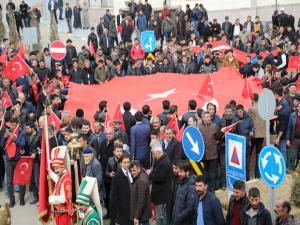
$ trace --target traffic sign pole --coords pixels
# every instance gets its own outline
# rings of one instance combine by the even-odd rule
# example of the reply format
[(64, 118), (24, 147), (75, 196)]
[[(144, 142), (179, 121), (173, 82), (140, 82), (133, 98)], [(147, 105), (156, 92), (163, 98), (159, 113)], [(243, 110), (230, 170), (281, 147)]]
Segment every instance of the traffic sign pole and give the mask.
[[(274, 95), (272, 91), (265, 89), (259, 98), (258, 108), (261, 118), (265, 120), (266, 124), (266, 145), (269, 146), (270, 144), (270, 120), (274, 113), (275, 109), (276, 100)], [(275, 201), (275, 192), (274, 187), (269, 187), (271, 188), (270, 195), (270, 209), (273, 222), (274, 220), (275, 222), (275, 215), (274, 211)]]

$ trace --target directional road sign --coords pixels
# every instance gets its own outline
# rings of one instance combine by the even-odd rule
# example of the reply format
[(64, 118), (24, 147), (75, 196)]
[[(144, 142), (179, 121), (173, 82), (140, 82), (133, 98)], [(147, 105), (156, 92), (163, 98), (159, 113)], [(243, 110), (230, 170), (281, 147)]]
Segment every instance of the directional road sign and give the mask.
[(142, 47), (146, 52), (150, 52), (154, 51), (154, 50), (156, 46), (156, 39), (154, 33), (154, 31), (145, 31), (141, 32), (141, 43)]
[(66, 53), (66, 48), (65, 44), (62, 41), (56, 40), (52, 42), (50, 46), (50, 53), (53, 59), (57, 60), (61, 60), (65, 57)]
[(191, 160), (198, 162), (203, 158), (205, 149), (205, 145), (203, 137), (201, 133), (197, 128), (192, 126), (188, 126), (184, 131), (182, 138), (182, 143), (186, 156)]
[(262, 150), (259, 156), (259, 169), (261, 176), (268, 186), (275, 188), (276, 187), (280, 186), (284, 180), (286, 173), (286, 169), (285, 162), (284, 158), (282, 154), (276, 147), (269, 145), (270, 146), (265, 146)]
[(226, 173), (227, 187), (229, 190), (233, 190), (233, 186), (236, 180), (241, 180), (246, 181), (246, 148), (246, 138), (243, 136), (238, 135), (227, 132), (225, 137), (226, 149)]

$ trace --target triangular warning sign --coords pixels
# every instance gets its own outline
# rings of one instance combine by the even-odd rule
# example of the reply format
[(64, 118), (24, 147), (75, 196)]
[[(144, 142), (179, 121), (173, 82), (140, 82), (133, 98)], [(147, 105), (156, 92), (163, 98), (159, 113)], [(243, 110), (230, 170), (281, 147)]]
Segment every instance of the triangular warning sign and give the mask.
[(231, 158), (231, 163), (233, 163), (239, 166), (240, 166), (240, 162), (239, 161), (237, 152), (236, 147), (234, 147), (233, 152)]

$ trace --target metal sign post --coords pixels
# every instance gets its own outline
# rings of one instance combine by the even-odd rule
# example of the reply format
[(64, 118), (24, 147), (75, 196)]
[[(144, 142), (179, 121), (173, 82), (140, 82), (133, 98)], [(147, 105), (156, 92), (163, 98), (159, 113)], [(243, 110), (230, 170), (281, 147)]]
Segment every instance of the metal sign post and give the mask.
[[(268, 89), (265, 89), (260, 96), (258, 102), (258, 110), (260, 117), (266, 121), (266, 146), (270, 145), (270, 120), (274, 114), (275, 109), (276, 105), (276, 100), (274, 95), (272, 91)], [(270, 202), (270, 209), (273, 222), (275, 219), (274, 209), (275, 203), (275, 192), (274, 187), (271, 187)]]

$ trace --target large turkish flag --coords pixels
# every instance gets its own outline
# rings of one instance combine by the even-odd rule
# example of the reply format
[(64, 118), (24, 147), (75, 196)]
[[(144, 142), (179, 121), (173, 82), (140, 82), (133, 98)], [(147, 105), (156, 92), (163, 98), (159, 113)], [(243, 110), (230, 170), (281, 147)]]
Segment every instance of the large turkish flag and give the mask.
[[(98, 109), (98, 105), (101, 100), (108, 100), (108, 113), (112, 116), (118, 104), (126, 101), (130, 101), (134, 110), (141, 110), (143, 105), (148, 104), (151, 108), (153, 115), (159, 114), (162, 110), (161, 102), (166, 99), (169, 99), (171, 103), (177, 105), (179, 116), (188, 110), (188, 100), (195, 99), (198, 104), (197, 108), (202, 108), (206, 103), (204, 99), (197, 98), (199, 91), (203, 85), (209, 74), (201, 74), (189, 75), (156, 73), (155, 75), (118, 77), (105, 84), (99, 85), (83, 85), (71, 83), (67, 102), (64, 108), (75, 115), (76, 109), (80, 108), (84, 109), (86, 118), (93, 122), (93, 115)], [(217, 72), (210, 74), (214, 87), (214, 98), (211, 102), (216, 103), (218, 108), (218, 112), (222, 114), (225, 105), (232, 99), (236, 100), (238, 104), (243, 104), (247, 110), (250, 106), (250, 100), (244, 99), (241, 95), (243, 88), (244, 81), (240, 73), (235, 68), (223, 68)], [(248, 78), (249, 85), (251, 86), (253, 93), (261, 93), (262, 88), (257, 85), (253, 78)]]
[(21, 157), (18, 162), (15, 169), (13, 179), (13, 184), (18, 185), (29, 185), (31, 180), (32, 169), (33, 163), (33, 159), (29, 157)]
[(24, 60), (19, 54), (16, 54), (7, 65), (3, 71), (3, 75), (10, 79), (10, 80), (14, 81), (19, 77), (29, 72), (30, 70), (30, 68)]

